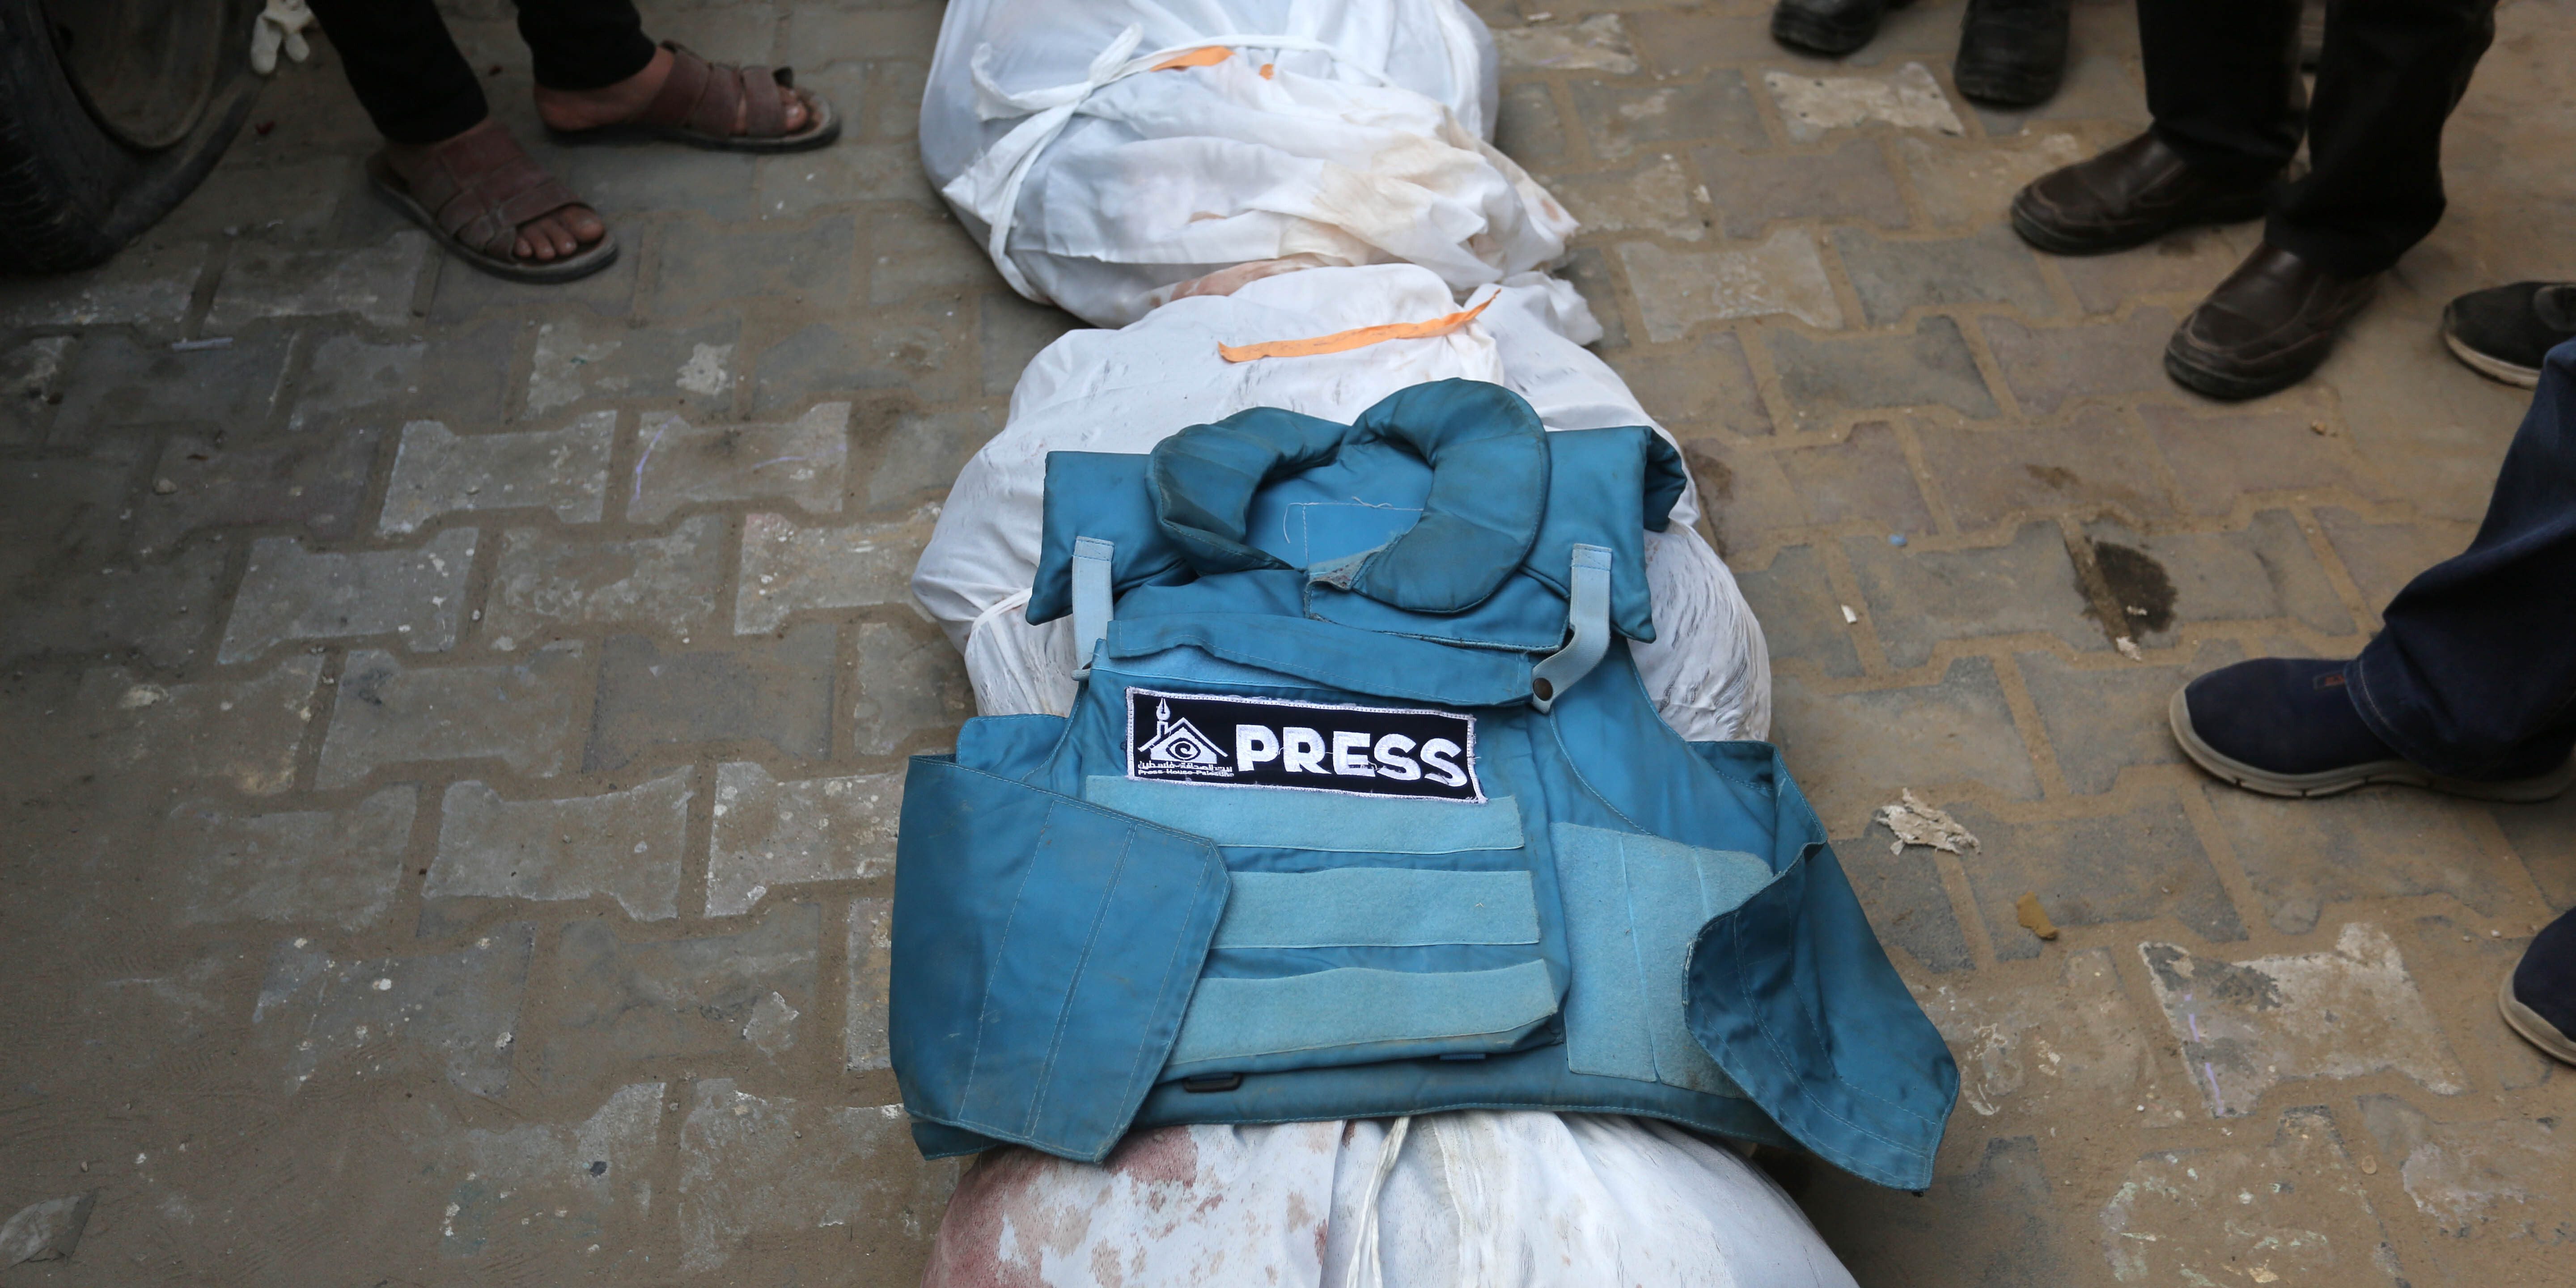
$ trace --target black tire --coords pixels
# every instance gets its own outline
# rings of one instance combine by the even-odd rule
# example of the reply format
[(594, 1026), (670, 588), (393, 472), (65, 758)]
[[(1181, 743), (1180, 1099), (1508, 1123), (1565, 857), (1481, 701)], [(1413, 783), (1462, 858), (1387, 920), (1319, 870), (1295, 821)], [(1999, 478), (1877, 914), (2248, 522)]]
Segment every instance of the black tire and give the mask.
[[(66, 271), (100, 264), (175, 206), (204, 178), (250, 113), (261, 81), (248, 67), (249, 34), (260, 6), (255, 0), (201, 0), (203, 27), (220, 47), (208, 52), (202, 86), (192, 79), (190, 112), (179, 117), (172, 138), (135, 141), (110, 128), (70, 77), (45, 0), (0, 0), (0, 272), (29, 273)], [(101, 4), (104, 0), (69, 0), (76, 4)]]

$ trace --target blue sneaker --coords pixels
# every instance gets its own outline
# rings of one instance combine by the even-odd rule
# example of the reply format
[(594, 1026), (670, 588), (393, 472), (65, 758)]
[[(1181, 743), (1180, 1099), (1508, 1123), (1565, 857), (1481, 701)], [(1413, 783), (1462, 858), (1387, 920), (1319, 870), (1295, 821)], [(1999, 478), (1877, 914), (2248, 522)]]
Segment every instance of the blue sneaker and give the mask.
[(2346, 662), (2265, 657), (2241, 662), (2204, 675), (2175, 693), (2168, 707), (2174, 735), (2189, 758), (2209, 773), (2246, 790), (2293, 798), (2327, 796), (2371, 784), (2411, 785), (2479, 799), (2519, 802), (2548, 800), (2564, 792), (2576, 778), (2576, 761), (2564, 760), (2542, 773), (2493, 781), (2459, 779), (2431, 773), (2404, 759), (2362, 721), (2347, 689)]
[(2509, 1027), (2556, 1060), (2576, 1066), (2576, 1003), (2576, 911), (2562, 915), (2538, 933), (2514, 969), (2501, 982), (2498, 1005)]

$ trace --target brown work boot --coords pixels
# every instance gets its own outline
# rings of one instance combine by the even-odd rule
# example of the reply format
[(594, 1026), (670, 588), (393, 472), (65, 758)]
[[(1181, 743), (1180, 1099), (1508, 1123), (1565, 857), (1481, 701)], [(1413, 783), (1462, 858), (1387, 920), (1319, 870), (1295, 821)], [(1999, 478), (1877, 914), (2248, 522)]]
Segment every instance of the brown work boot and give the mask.
[(2218, 399), (2244, 399), (2270, 393), (2303, 380), (2324, 361), (2340, 328), (2371, 300), (2378, 275), (2340, 277), (2267, 242), (2258, 248), (2182, 321), (2168, 345), (2164, 362), (2169, 375), (2184, 386)]
[(2149, 132), (2091, 159), (2052, 171), (2021, 189), (2009, 209), (2012, 226), (2026, 242), (2043, 251), (2065, 255), (2099, 254), (2139, 245), (2178, 229), (2195, 225), (2240, 222), (2261, 217), (2267, 180), (2249, 183), (2225, 181), (2188, 166), (2182, 157)]

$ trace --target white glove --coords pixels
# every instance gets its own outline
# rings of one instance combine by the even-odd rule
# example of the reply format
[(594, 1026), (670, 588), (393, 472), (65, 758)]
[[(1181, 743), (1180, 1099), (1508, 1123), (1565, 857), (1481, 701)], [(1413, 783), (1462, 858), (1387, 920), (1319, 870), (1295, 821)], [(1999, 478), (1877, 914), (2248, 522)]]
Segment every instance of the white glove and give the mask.
[(266, 7), (256, 20), (251, 43), (250, 58), (253, 69), (262, 75), (273, 75), (277, 65), (277, 55), (281, 47), (294, 62), (305, 62), (309, 57), (310, 47), (302, 32), (315, 21), (304, 0), (266, 0)]

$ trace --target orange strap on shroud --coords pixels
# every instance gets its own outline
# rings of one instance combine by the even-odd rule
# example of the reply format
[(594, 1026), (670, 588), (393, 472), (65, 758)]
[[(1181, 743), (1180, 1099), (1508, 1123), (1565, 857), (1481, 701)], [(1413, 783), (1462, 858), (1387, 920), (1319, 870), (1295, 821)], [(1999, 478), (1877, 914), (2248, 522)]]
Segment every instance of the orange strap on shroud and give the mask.
[(1175, 55), (1153, 66), (1150, 71), (1176, 70), (1210, 66), (1224, 61), (1233, 56), (1233, 49), (1223, 46), (1205, 46)]
[(1470, 309), (1424, 322), (1387, 324), (1353, 329), (1316, 337), (1259, 343), (1243, 346), (1219, 345), (1220, 356), (1228, 362), (1240, 363), (1268, 358), (1315, 356), (1343, 352), (1391, 340), (1443, 337), (1464, 327), (1493, 302), (1494, 296)]

